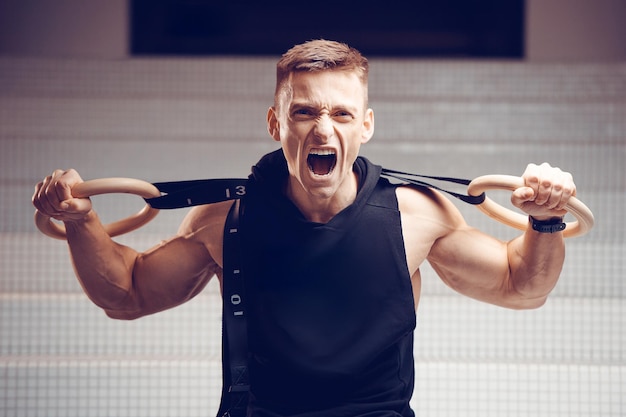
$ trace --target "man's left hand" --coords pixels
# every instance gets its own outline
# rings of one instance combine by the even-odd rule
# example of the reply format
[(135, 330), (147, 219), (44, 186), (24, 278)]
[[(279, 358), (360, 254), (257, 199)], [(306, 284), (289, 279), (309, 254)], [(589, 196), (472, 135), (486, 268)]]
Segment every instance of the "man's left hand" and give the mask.
[(568, 172), (563, 171), (557, 167), (553, 167), (546, 163), (539, 165), (530, 163), (527, 167), (522, 176), (525, 186), (519, 188), (514, 191), (511, 197), (512, 204), (538, 220), (545, 220), (556, 217), (563, 217), (566, 213), (564, 208), (570, 198), (576, 194), (576, 187), (574, 183), (572, 175)]

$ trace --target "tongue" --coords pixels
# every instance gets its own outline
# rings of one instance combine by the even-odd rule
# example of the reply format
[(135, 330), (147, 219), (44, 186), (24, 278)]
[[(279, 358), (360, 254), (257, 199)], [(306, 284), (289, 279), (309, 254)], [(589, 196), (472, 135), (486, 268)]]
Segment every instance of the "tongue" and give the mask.
[(309, 155), (308, 159), (308, 163), (311, 170), (317, 175), (326, 175), (330, 173), (334, 165), (335, 155)]

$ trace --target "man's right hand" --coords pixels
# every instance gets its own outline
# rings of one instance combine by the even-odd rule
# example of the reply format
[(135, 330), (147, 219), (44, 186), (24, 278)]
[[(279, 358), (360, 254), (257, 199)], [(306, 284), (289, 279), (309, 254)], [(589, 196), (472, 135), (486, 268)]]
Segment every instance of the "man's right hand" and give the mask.
[(36, 209), (42, 214), (53, 218), (60, 221), (69, 222), (79, 221), (85, 218), (92, 209), (92, 205), (89, 198), (74, 198), (71, 193), (71, 190), (76, 184), (84, 182), (76, 170), (72, 169), (66, 171), (60, 170), (56, 170), (37, 184), (32, 198), (32, 202)]

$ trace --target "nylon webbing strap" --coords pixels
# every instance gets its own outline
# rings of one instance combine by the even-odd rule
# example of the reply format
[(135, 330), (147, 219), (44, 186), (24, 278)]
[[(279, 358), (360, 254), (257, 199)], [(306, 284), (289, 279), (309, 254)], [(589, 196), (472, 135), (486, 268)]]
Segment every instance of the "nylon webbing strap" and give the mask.
[(204, 179), (202, 180), (179, 181), (169, 182), (159, 182), (153, 184), (158, 190), (165, 194), (159, 197), (149, 198), (144, 200), (152, 207), (156, 209), (167, 209), (180, 208), (213, 203), (240, 198), (245, 194), (245, 190), (247, 179)]
[(474, 205), (481, 204), (485, 199), (485, 193), (480, 194), (479, 196), (474, 196), (458, 193), (438, 187), (437, 186), (415, 178), (425, 178), (431, 180), (460, 184), (468, 186), (472, 180), (458, 178), (448, 177), (429, 176), (425, 175), (414, 174), (393, 170), (383, 168), (381, 174), (381, 175), (399, 180), (411, 184), (435, 189), (446, 193), (467, 203)]
[(221, 402), (218, 417), (245, 417), (249, 398), (249, 387), (247, 325), (246, 321), (244, 288), (241, 264), (242, 259), (240, 244), (239, 214), (241, 202), (237, 200), (232, 206), (227, 217), (224, 229), (223, 272), (223, 309), (222, 354), (223, 384)]
[[(154, 209), (171, 209), (188, 207), (242, 198), (246, 192), (247, 179), (239, 178), (229, 179), (210, 179), (167, 182), (159, 182), (152, 184), (165, 195), (144, 200)], [(446, 193), (467, 203), (474, 205), (481, 204), (485, 199), (485, 194), (474, 196), (457, 193), (418, 179), (419, 178), (465, 185), (469, 185), (472, 180), (449, 177), (443, 177), (414, 174), (383, 168), (381, 174), (383, 176), (396, 179), (406, 183), (435, 189)]]

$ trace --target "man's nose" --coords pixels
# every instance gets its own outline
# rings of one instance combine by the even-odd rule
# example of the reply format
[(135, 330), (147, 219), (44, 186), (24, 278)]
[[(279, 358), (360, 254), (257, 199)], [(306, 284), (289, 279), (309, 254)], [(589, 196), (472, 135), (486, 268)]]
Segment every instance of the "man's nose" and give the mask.
[(323, 114), (318, 117), (315, 124), (314, 129), (314, 135), (321, 140), (327, 141), (334, 133), (334, 128), (331, 117), (328, 115)]

